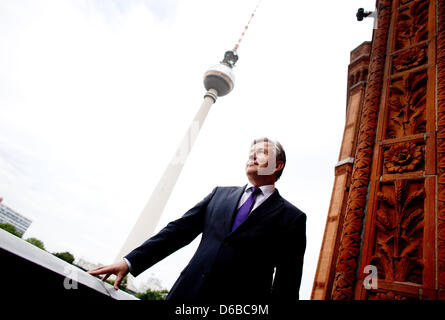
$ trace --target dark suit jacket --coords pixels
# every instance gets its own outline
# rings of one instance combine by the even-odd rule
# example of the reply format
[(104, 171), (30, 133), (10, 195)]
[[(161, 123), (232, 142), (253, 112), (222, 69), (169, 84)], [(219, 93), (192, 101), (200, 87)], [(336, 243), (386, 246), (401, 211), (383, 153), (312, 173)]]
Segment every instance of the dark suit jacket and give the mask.
[(275, 300), (282, 301), (298, 300), (306, 241), (305, 229), (306, 223), (306, 215), (282, 197), (277, 190), (249, 215), (249, 216), (238, 228), (231, 232), (231, 228), (239, 201), (244, 191), (245, 187), (217, 187), (204, 199), (178, 219), (171, 222), (157, 234), (149, 239), (125, 257), (130, 261), (132, 275), (136, 276), (175, 251), (188, 244), (202, 232), (202, 237), (198, 249), (179, 277), (167, 296), (167, 300), (215, 302), (228, 301), (250, 301), (254, 302)]

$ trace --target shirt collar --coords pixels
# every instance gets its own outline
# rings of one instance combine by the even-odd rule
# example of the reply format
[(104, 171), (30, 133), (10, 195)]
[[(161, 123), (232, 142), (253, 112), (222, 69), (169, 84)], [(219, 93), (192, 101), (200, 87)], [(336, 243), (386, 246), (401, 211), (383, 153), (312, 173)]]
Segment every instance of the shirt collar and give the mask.
[[(272, 185), (264, 185), (259, 187), (264, 195), (268, 194), (272, 194), (274, 192), (275, 188), (274, 184), (270, 184)], [(251, 183), (249, 181), (246, 187), (245, 191), (246, 191), (254, 185)]]

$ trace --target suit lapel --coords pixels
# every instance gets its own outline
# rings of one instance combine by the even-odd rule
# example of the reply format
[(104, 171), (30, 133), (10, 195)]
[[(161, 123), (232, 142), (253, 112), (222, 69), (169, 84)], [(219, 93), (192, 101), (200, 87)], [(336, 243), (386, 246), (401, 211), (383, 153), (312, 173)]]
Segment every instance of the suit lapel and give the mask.
[[(281, 207), (282, 203), (282, 199), (277, 189), (275, 189), (274, 193), (268, 198), (259, 206), (250, 213), (246, 220), (242, 223), (232, 232), (230, 234), (236, 233), (240, 232), (251, 224), (260, 221), (262, 218)], [(238, 200), (239, 202), (239, 197)]]

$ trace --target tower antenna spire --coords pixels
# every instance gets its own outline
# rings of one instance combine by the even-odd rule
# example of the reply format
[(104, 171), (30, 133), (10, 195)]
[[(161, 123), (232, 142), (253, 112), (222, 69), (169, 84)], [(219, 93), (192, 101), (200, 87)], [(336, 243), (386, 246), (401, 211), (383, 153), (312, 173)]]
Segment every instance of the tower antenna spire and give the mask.
[(238, 41), (235, 45), (233, 49), (235, 51), (237, 51), (242, 40), (251, 22), (255, 15), (256, 11), (260, 4), (262, 0), (259, 0), (249, 19), (247, 24), (245, 26), (243, 32), (242, 32), (240, 37)]

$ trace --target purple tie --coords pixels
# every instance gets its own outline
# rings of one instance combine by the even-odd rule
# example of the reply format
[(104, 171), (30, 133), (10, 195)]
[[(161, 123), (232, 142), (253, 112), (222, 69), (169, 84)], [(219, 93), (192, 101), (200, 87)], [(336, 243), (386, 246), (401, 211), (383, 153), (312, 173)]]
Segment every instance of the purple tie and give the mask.
[(262, 190), (258, 187), (253, 186), (251, 189), (252, 191), (249, 197), (244, 203), (238, 210), (234, 223), (232, 227), (232, 231), (234, 230), (246, 219), (250, 212), (252, 208), (258, 193)]

